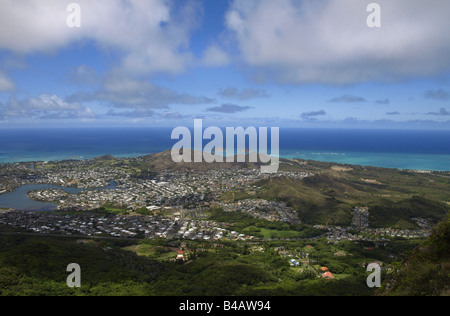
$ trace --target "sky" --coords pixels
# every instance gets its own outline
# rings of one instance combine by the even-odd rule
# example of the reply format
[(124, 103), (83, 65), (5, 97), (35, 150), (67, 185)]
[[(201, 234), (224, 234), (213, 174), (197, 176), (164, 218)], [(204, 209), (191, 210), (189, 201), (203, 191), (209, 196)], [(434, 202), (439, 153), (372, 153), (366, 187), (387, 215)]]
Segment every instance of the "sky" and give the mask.
[[(0, 128), (97, 127), (159, 127), (193, 126), (194, 119), (203, 119), (205, 126), (254, 126), (277, 127), (429, 129), (450, 129), (450, 0), (138, 0), (0, 0)], [(380, 5), (374, 9), (372, 3)]]

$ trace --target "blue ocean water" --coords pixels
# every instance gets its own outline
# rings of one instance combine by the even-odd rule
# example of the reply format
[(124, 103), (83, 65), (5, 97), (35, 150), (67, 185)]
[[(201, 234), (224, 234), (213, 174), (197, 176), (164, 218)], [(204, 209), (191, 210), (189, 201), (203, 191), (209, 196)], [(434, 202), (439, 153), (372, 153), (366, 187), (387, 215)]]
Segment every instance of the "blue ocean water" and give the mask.
[[(296, 129), (280, 128), (280, 156), (286, 158), (298, 158), (322, 161), (391, 168), (446, 171), (450, 171), (450, 131), (396, 130), (329, 129)], [(70, 159), (87, 159), (108, 154), (118, 157), (135, 157), (159, 152), (170, 149), (177, 141), (171, 139), (172, 128), (113, 128), (81, 129), (8, 129), (0, 130), (0, 163), (36, 161), (48, 161)]]
[(444, 171), (450, 171), (450, 131), (401, 130), (373, 130), (351, 129), (284, 129), (280, 135), (280, 155), (285, 158), (299, 158), (318, 161), (333, 162), (356, 165), (381, 167), (401, 169)]
[(13, 162), (48, 161), (56, 161), (68, 159), (89, 159), (104, 155), (112, 155), (118, 157), (136, 157), (163, 151), (171, 148), (171, 129), (167, 128), (101, 128), (83, 129), (16, 129), (0, 130), (0, 163)]

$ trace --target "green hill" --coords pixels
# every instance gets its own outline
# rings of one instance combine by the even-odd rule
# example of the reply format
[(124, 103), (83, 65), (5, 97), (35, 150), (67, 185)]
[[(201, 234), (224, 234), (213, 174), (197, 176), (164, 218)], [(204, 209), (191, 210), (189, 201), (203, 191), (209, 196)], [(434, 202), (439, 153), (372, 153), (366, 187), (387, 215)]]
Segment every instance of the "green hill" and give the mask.
[[(351, 226), (352, 216), (352, 211), (355, 206), (368, 206), (370, 213), (369, 223), (371, 227), (394, 227), (404, 229), (418, 228), (412, 218), (419, 217), (429, 220), (433, 224), (437, 224), (447, 213), (449, 209), (450, 193), (450, 181), (448, 174), (434, 173), (427, 174), (379, 168), (366, 168), (355, 166), (347, 171), (342, 172), (331, 169), (332, 165), (321, 164), (315, 166), (319, 172), (313, 176), (298, 180), (287, 177), (282, 177), (261, 181), (256, 185), (262, 188), (257, 197), (265, 199), (282, 201), (286, 202), (297, 211), (301, 220), (308, 224), (317, 224)], [(235, 192), (231, 194), (225, 194), (221, 199), (244, 199), (249, 197), (245, 194)], [(309, 170), (314, 169), (314, 163), (308, 165)]]
[(421, 196), (413, 196), (412, 198), (392, 203), (392, 201), (386, 200), (380, 200), (379, 202), (375, 202), (370, 207), (370, 215), (369, 220), (372, 227), (395, 227), (404, 226), (409, 224), (413, 228), (417, 228), (415, 224), (411, 219), (419, 217), (427, 219), (432, 223), (436, 223), (441, 220), (443, 216), (448, 212), (448, 206), (441, 202), (431, 200)]
[[(74, 239), (66, 238), (59, 239), (42, 237), (15, 236), (0, 236), (0, 296), (34, 296), (47, 295), (51, 296), (60, 295), (109, 295), (150, 295), (149, 288), (145, 284), (157, 278), (164, 270), (164, 265), (136, 255), (132, 253), (119, 250), (117, 246), (109, 247), (108, 243), (102, 244), (94, 243), (86, 244), (78, 243)], [(67, 266), (72, 263), (78, 263), (81, 267), (81, 279), (83, 286), (79, 289), (70, 289), (66, 284), (66, 279), (70, 273), (66, 273)]]
[(378, 295), (397, 296), (450, 296), (450, 219), (438, 225), (433, 232), (427, 241), (413, 251), (413, 252), (402, 264), (398, 264), (393, 273), (388, 277)]

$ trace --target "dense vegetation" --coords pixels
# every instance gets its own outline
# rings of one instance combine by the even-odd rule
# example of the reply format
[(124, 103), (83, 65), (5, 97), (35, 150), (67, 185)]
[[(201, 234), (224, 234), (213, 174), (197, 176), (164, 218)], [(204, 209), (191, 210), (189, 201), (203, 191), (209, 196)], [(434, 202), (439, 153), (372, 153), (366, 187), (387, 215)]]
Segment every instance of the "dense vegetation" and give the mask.
[(389, 277), (378, 294), (383, 295), (410, 296), (419, 296), (434, 295), (432, 296), (450, 295), (450, 217), (448, 220), (439, 224), (427, 241), (413, 251), (401, 264), (396, 264), (394, 271)]
[[(188, 242), (189, 251), (188, 262), (170, 262), (174, 255), (173, 249), (177, 249), (182, 242), (169, 242), (165, 240), (146, 240), (135, 246), (131, 241), (79, 241), (69, 238), (59, 238), (12, 235), (8, 236), (2, 235), (0, 239), (0, 295), (87, 295), (103, 296), (107, 295), (162, 296), (267, 295), (271, 296), (286, 295), (374, 295), (374, 290), (367, 287), (365, 283), (367, 276), (365, 266), (370, 262), (383, 260), (388, 265), (395, 264), (395, 260), (413, 249), (418, 243), (401, 240), (383, 244), (367, 242), (344, 242), (329, 245), (326, 240), (306, 241), (274, 241), (260, 244), (239, 242), (227, 242), (220, 244), (201, 242)], [(66, 268), (69, 263), (78, 263), (82, 270), (82, 287), (78, 289), (68, 288), (66, 284), (67, 273)], [(311, 268), (289, 267), (290, 253), (295, 257), (302, 253), (308, 253), (311, 261)], [(327, 280), (319, 276), (321, 266), (326, 266), (334, 274), (335, 280)], [(278, 254), (277, 248), (284, 249), (285, 255)]]
[(209, 219), (218, 222), (230, 223), (232, 228), (238, 232), (248, 235), (264, 238), (310, 238), (322, 235), (326, 231), (319, 229), (317, 229), (307, 225), (299, 224), (290, 224), (286, 223), (269, 221), (264, 219), (258, 219), (250, 215), (240, 212), (226, 212), (221, 209), (211, 209)]
[[(355, 206), (369, 206), (371, 212), (370, 223), (371, 227), (393, 227), (404, 229), (418, 228), (411, 218), (416, 217), (423, 217), (435, 225), (449, 212), (450, 192), (450, 176), (445, 173), (421, 173), (379, 168), (353, 166), (345, 171), (335, 171), (332, 164), (314, 162), (310, 162), (306, 167), (298, 167), (302, 170), (319, 172), (314, 176), (300, 180), (296, 180), (286, 177), (260, 181), (257, 185), (261, 188), (256, 197), (269, 200), (286, 202), (297, 211), (302, 222), (308, 224), (317, 224), (350, 226), (352, 219), (352, 211)], [(243, 200), (251, 197), (243, 190), (238, 192), (232, 192), (222, 195), (222, 201)]]
[(369, 221), (373, 227), (390, 227), (401, 226), (413, 229), (417, 229), (417, 227), (411, 218), (420, 217), (424, 218), (433, 223), (439, 222), (448, 211), (448, 207), (441, 202), (430, 200), (421, 196), (413, 196), (412, 198), (393, 203), (388, 200), (382, 200), (369, 206), (370, 210), (370, 216)]
[[(0, 236), (0, 295), (133, 295), (145, 295), (148, 291), (147, 283), (152, 281), (166, 268), (161, 264), (136, 255), (130, 252), (125, 252), (117, 249), (117, 241), (115, 248), (110, 248), (106, 241), (95, 246), (80, 244), (71, 239), (61, 239), (19, 236)], [(70, 263), (78, 263), (82, 268), (82, 282), (83, 286), (79, 289), (70, 289), (66, 284), (66, 279), (69, 274), (65, 270)]]

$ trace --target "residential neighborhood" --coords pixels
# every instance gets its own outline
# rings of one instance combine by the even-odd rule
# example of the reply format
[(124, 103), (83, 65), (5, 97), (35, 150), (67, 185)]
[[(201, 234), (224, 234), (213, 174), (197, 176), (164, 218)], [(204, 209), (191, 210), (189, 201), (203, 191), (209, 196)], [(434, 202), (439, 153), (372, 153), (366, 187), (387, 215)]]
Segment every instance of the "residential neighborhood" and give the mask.
[[(18, 206), (24, 200), (49, 203), (54, 206), (51, 212), (30, 212), (19, 207), (0, 209), (0, 226), (17, 229), (23, 232), (44, 234), (85, 236), (92, 237), (197, 240), (209, 241), (226, 240), (246, 241), (307, 240), (327, 239), (329, 243), (337, 243), (344, 240), (381, 241), (397, 238), (413, 239), (428, 237), (432, 227), (428, 220), (418, 217), (412, 219), (419, 229), (370, 228), (370, 207), (357, 206), (347, 211), (352, 214), (352, 225), (347, 227), (332, 225), (315, 225), (314, 228), (324, 233), (304, 238), (280, 237), (273, 234), (253, 236), (242, 231), (236, 231), (228, 222), (217, 222), (209, 219), (210, 209), (219, 209), (226, 213), (246, 214), (255, 219), (290, 225), (302, 225), (297, 209), (282, 201), (258, 198), (261, 188), (258, 183), (279, 178), (299, 181), (314, 176), (315, 172), (299, 171), (280, 171), (276, 174), (262, 174), (258, 168), (207, 169), (203, 171), (164, 169), (157, 172), (143, 173), (138, 167), (145, 162), (145, 158), (131, 158), (117, 161), (109, 156), (91, 160), (74, 160), (58, 162), (13, 163), (0, 165), (0, 200), (18, 188), (33, 185), (34, 190), (28, 191), (26, 196), (16, 197)], [(227, 200), (222, 199), (223, 194), (233, 195), (245, 191), (244, 198)], [(295, 267), (299, 261), (290, 261)]]

